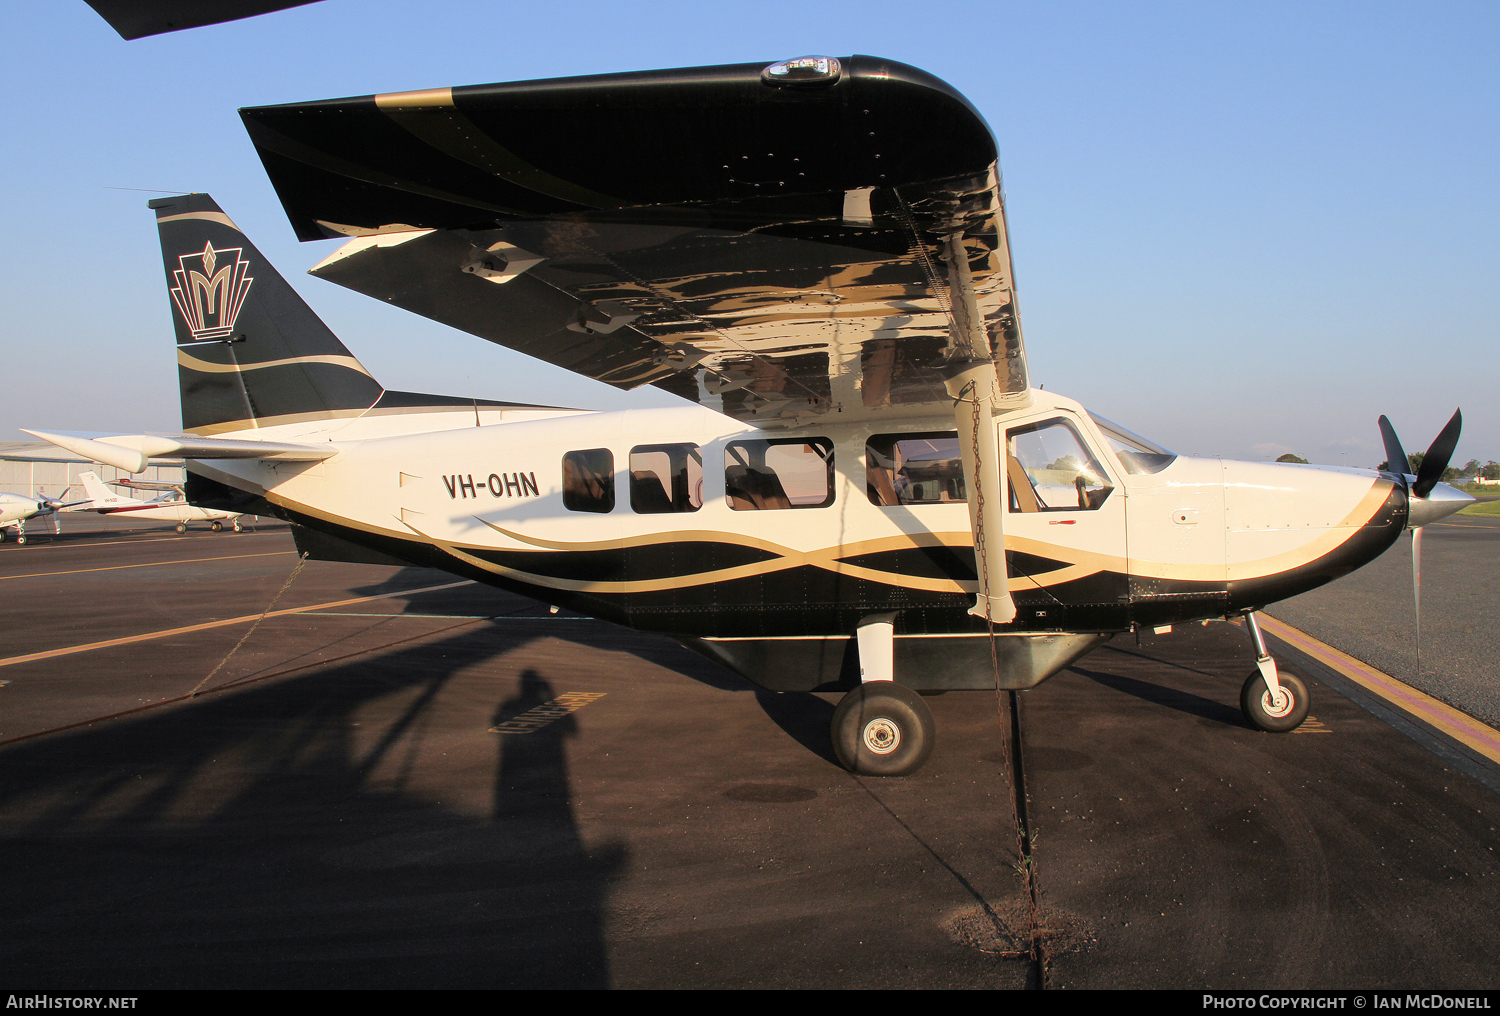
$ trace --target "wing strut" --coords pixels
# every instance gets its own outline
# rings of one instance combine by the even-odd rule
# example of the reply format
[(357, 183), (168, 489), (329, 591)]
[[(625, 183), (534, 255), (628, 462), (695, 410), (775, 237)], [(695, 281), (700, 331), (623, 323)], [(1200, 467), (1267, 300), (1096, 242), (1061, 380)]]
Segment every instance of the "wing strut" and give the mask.
[(1000, 387), (984, 319), (978, 307), (967, 252), (959, 232), (946, 236), (944, 258), (947, 264), (954, 348), (962, 354), (948, 369), (947, 391), (955, 400), (954, 411), (965, 476), (973, 541), (980, 590), (969, 613), (995, 623), (1010, 623), (1018, 613), (1009, 591), (1002, 516), (1003, 485), (1001, 479), (997, 424), (994, 418), (1000, 397)]

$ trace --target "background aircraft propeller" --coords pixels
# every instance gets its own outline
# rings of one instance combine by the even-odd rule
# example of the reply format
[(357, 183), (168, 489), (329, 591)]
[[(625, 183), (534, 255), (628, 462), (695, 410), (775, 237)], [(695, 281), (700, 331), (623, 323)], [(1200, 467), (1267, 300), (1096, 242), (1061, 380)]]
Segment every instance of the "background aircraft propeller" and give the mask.
[[(1456, 411), (1428, 448), (1417, 469), (1414, 481), (1408, 485), (1407, 478), (1410, 462), (1392, 425), (1386, 416), (1380, 416), (1378, 422), (1387, 457), (1386, 465), (1389, 471), (1397, 475), (1408, 492), (1409, 497), (1426, 498), (1440, 481), (1456, 447), (1462, 427), (1461, 409)], [(1417, 674), (1421, 673), (1420, 641), (1421, 603), (1420, 593), (1421, 573), (1421, 550), (1424, 525), (1412, 525), (1412, 574), (1416, 631)]]

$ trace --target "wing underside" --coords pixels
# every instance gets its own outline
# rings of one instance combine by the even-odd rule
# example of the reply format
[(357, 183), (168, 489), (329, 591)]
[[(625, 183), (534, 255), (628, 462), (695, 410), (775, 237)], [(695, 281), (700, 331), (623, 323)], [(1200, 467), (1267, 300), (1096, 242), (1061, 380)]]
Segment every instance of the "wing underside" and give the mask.
[[(994, 356), (1003, 395), (1025, 393), (1027, 378), (993, 138), (981, 117), (951, 87), (911, 67), (855, 56), (815, 81), (774, 82), (760, 64), (426, 91), (243, 110), (245, 122), (301, 238), (353, 237), (313, 274), (622, 389), (650, 384), (757, 426), (785, 426), (832, 413), (848, 420), (925, 414), (951, 405), (943, 379), (976, 356)], [(966, 308), (989, 339), (985, 351), (959, 322)]]

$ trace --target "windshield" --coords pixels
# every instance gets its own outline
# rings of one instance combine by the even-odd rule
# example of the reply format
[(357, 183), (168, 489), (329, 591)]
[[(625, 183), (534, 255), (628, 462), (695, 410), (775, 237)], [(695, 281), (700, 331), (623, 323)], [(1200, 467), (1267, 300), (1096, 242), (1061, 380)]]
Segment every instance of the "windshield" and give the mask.
[(1175, 461), (1177, 455), (1096, 414), (1089, 414), (1104, 434), (1111, 448), (1128, 474), (1151, 474), (1159, 472)]

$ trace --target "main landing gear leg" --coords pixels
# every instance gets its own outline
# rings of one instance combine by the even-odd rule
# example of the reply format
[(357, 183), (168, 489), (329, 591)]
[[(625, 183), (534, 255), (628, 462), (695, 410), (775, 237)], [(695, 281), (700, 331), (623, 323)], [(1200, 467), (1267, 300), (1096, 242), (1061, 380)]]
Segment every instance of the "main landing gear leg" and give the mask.
[(916, 771), (926, 761), (935, 742), (935, 726), (930, 710), (919, 695), (894, 681), (894, 613), (866, 617), (857, 630), (862, 685), (846, 694), (835, 710), (831, 726), (833, 746), (840, 763), (853, 773), (876, 776), (904, 776)]
[(1303, 682), (1293, 674), (1279, 671), (1268, 651), (1254, 611), (1244, 614), (1245, 625), (1255, 649), (1257, 670), (1251, 673), (1242, 689), (1241, 698), (1242, 710), (1249, 724), (1260, 730), (1279, 733), (1293, 730), (1305, 720), (1310, 706), (1309, 694)]

